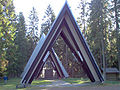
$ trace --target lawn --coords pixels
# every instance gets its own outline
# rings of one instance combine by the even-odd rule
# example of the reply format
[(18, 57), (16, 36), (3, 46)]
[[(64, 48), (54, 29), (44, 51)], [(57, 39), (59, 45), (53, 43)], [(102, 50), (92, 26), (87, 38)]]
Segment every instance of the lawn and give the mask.
[[(80, 84), (92, 82), (88, 79), (80, 78), (68, 78), (66, 79), (61, 79), (64, 81), (68, 82), (72, 84)], [(104, 82), (103, 85), (120, 85), (120, 80), (118, 81), (108, 81), (108, 80)]]
[(50, 80), (36, 80), (32, 82), (32, 85), (41, 85), (48, 84), (52, 84), (52, 81)]
[(104, 83), (108, 85), (120, 85), (120, 80), (118, 81), (105, 81)]
[[(20, 78), (15, 78), (13, 79), (9, 79), (7, 83), (8, 84), (4, 84), (4, 81), (2, 80), (0, 80), (0, 90), (39, 90), (43, 88), (39, 87), (35, 87), (34, 85), (40, 85), (51, 84), (52, 82), (52, 80), (36, 80), (32, 82), (32, 87), (23, 88), (19, 89), (16, 89), (16, 85), (19, 84), (20, 80)], [(90, 82), (90, 80), (89, 79), (77, 78), (69, 78), (65, 79), (61, 79), (72, 84), (81, 84)], [(113, 85), (120, 85), (120, 81), (105, 81), (105, 83), (101, 85), (105, 86), (104, 85), (106, 86)]]
[(3, 80), (0, 81), (0, 90), (15, 90), (16, 86), (20, 81), (20, 79), (19, 78), (16, 78), (8, 80), (7, 85), (6, 83), (5, 85)]
[(70, 83), (73, 84), (81, 84), (90, 82), (90, 80), (89, 79), (77, 78), (67, 78), (62, 80)]
[[(2, 80), (0, 80), (0, 90), (16, 90), (16, 85), (19, 84), (21, 79), (19, 78), (15, 78), (13, 79), (9, 79), (7, 83), (8, 84), (4, 84), (4, 81)], [(37, 85), (50, 84), (53, 82), (49, 80), (36, 80), (34, 81), (33, 81), (31, 85)], [(27, 87), (29, 88), (25, 88), (17, 89), (18, 90), (33, 90), (38, 88), (39, 87)], [(41, 88), (39, 88), (39, 89), (40, 89)]]

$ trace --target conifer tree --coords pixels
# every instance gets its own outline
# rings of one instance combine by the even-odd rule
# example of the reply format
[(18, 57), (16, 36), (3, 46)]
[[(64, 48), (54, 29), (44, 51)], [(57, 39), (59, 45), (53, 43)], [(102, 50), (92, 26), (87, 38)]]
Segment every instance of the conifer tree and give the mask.
[(15, 76), (19, 77), (23, 70), (28, 58), (27, 57), (29, 53), (28, 53), (29, 51), (27, 50), (28, 46), (29, 48), (27, 39), (26, 34), (26, 28), (25, 19), (22, 12), (20, 12), (17, 18), (16, 33), (14, 43), (15, 45), (12, 49), (12, 51), (10, 48), (8, 52), (11, 53), (9, 52), (15, 51), (13, 52), (14, 54), (12, 59), (12, 56), (10, 60), (9, 58), (9, 61), (8, 70), (7, 70), (10, 77), (15, 77)]
[(42, 18), (43, 22), (41, 25), (41, 36), (42, 34), (43, 33), (47, 34), (55, 19), (55, 14), (50, 4), (49, 4), (45, 12), (45, 14), (43, 20)]
[(90, 4), (90, 22), (89, 20), (90, 24), (89, 23), (90, 27), (88, 38), (88, 41), (91, 48), (93, 54), (96, 60), (100, 67), (104, 68), (103, 69), (104, 78), (106, 78), (106, 73), (105, 75), (106, 71), (105, 73), (106, 69), (106, 60), (107, 50), (106, 50), (108, 42), (107, 39), (108, 41), (108, 31), (109, 33), (108, 24), (108, 18), (107, 14), (108, 6), (108, 1), (106, 0), (92, 0)]
[(0, 3), (0, 74), (3, 74), (4, 70), (5, 72), (7, 68), (6, 67), (7, 64), (9, 63), (6, 56), (7, 50), (8, 48), (14, 45), (13, 40), (14, 42), (15, 29), (16, 31), (15, 22), (16, 24), (15, 19), (16, 21), (15, 16), (15, 14), (13, 2), (12, 0), (1, 0)]
[(77, 22), (82, 32), (82, 33), (84, 36), (84, 37), (88, 36), (86, 34), (87, 23), (88, 13), (88, 9), (87, 5), (88, 7), (88, 2), (84, 1), (86, 0), (81, 0), (77, 8), (78, 8), (79, 12), (79, 16), (77, 18)]
[[(115, 21), (115, 26), (116, 28), (115, 27), (116, 35), (116, 39), (117, 53), (117, 57), (119, 72), (120, 70), (120, 0), (113, 0), (114, 5), (114, 9), (115, 17), (114, 15)], [(120, 79), (120, 74), (119, 77)]]
[(34, 43), (34, 45), (35, 47), (39, 39), (39, 30), (38, 29), (39, 19), (37, 15), (36, 8), (35, 10), (34, 6), (30, 12), (29, 19), (28, 32), (28, 37), (31, 38)]

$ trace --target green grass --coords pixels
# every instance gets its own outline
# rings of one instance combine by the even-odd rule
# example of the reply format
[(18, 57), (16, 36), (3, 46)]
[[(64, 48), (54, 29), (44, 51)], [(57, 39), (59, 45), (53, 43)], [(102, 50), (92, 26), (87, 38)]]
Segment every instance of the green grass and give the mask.
[(77, 78), (66, 78), (68, 79), (64, 79), (62, 80), (70, 83), (73, 84), (75, 83), (76, 84), (81, 84), (90, 82), (90, 80), (89, 79)]
[(120, 80), (118, 81), (106, 81), (103, 83), (111, 85), (117, 85), (115, 84), (120, 85)]
[(11, 79), (7, 81), (7, 85), (6, 83), (5, 85), (3, 80), (0, 81), (0, 90), (15, 90), (17, 84), (19, 84), (20, 80), (19, 78), (13, 78), (15, 79)]
[(36, 80), (32, 82), (32, 85), (43, 85), (48, 84), (52, 84), (52, 81), (50, 80)]
[[(53, 82), (50, 80), (36, 80), (32, 82), (32, 84), (34, 86), (30, 87), (18, 89), (16, 89), (16, 85), (19, 84), (19, 83), (21, 79), (19, 78), (15, 78), (13, 79), (9, 79), (7, 83), (8, 84), (4, 84), (4, 81), (2, 80), (0, 80), (0, 90), (37, 90), (44, 89), (40, 87), (34, 87), (35, 84), (36, 85), (41, 85), (50, 84)], [(72, 84), (77, 83), (75, 84), (80, 84), (90, 82), (90, 80), (81, 78), (69, 78), (65, 79), (61, 79)], [(105, 81), (104, 85), (103, 83), (102, 86), (107, 85), (120, 85), (120, 81)]]
[[(68, 82), (72, 84), (76, 83), (77, 84), (81, 84), (91, 82), (89, 79), (77, 78), (68, 78), (66, 79), (61, 79), (64, 81)], [(104, 85), (120, 85), (120, 80), (118, 81), (108, 81), (108, 80), (104, 82)]]
[[(30, 87), (26, 88), (16, 89), (16, 85), (19, 84), (21, 79), (19, 78), (13, 78), (15, 79), (10, 79), (7, 81), (7, 85), (6, 83), (5, 85), (3, 80), (0, 80), (0, 90), (38, 90), (42, 88), (38, 87)], [(33, 81), (31, 85), (44, 85), (42, 84), (46, 85), (44, 84), (50, 84), (53, 82), (49, 80), (36, 80), (34, 81)]]

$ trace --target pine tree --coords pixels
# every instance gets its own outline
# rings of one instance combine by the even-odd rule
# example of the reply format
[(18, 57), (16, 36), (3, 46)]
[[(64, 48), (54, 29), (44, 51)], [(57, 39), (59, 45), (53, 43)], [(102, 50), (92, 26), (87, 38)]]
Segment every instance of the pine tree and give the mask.
[[(108, 38), (109, 33), (107, 32), (109, 32), (109, 28), (108, 26), (109, 22), (107, 13), (108, 7), (108, 1), (106, 0), (92, 0), (90, 4), (90, 11), (91, 9), (90, 16), (90, 22), (89, 20), (90, 24), (89, 23), (90, 27), (88, 38), (88, 41), (91, 48), (93, 54), (99, 66), (101, 67), (103, 66), (103, 70), (104, 78), (106, 78), (105, 71), (106, 71), (105, 67), (106, 69), (106, 64), (107, 50), (107, 46), (109, 41)], [(102, 64), (103, 62), (103, 65)]]
[(36, 45), (39, 39), (39, 30), (38, 29), (39, 19), (37, 15), (36, 8), (35, 10), (34, 6), (30, 12), (29, 19), (28, 32), (28, 37), (30, 37), (34, 43), (34, 47)]
[[(27, 51), (26, 48), (27, 48), (27, 37), (26, 37), (26, 23), (25, 23), (25, 19), (22, 12), (19, 13), (19, 15), (18, 15), (18, 20), (17, 21), (19, 22), (17, 23), (16, 38), (15, 38), (15, 45), (17, 45), (17, 50), (18, 50), (18, 52), (20, 52), (20, 54), (21, 54), (19, 58), (20, 60), (23, 60), (24, 63), (27, 55)], [(19, 56), (18, 54), (17, 56)], [(25, 51), (23, 52), (23, 51)], [(22, 56), (22, 57), (21, 57)], [(20, 59), (21, 58), (21, 59)]]
[(77, 22), (81, 30), (83, 35), (85, 36), (83, 37), (86, 37), (86, 33), (87, 23), (88, 13), (88, 9), (87, 5), (88, 7), (88, 2), (84, 1), (86, 0), (81, 0), (78, 7), (77, 7), (80, 13), (79, 14), (78, 19), (77, 17)]
[(14, 45), (13, 40), (14, 42), (15, 29), (16, 31), (15, 22), (16, 24), (15, 19), (16, 21), (15, 16), (15, 14), (13, 2), (12, 0), (3, 0), (1, 1), (0, 2), (0, 74), (2, 73), (3, 75), (3, 73), (6, 69), (6, 65), (8, 64), (8, 60), (6, 59), (6, 55), (8, 47), (9, 47)]
[[(52, 23), (53, 23), (55, 19), (55, 15), (53, 10), (52, 9), (51, 5), (49, 4), (45, 12), (44, 18), (42, 19), (43, 23), (41, 24), (41, 28), (40, 37), (43, 33), (46, 34), (47, 34), (52, 25)], [(47, 61), (44, 67), (46, 67), (46, 69), (50, 69), (51, 67), (51, 62), (49, 61)]]
[[(120, 0), (114, 0), (113, 3), (114, 1), (114, 5), (115, 19), (115, 23), (116, 29), (115, 27), (116, 31), (115, 29), (116, 33), (116, 39), (117, 53), (117, 57), (119, 72), (120, 70)], [(120, 79), (120, 74), (119, 77)]]
[(41, 25), (41, 36), (43, 33), (47, 34), (55, 19), (55, 15), (53, 10), (50, 4), (49, 4), (45, 12), (45, 15), (43, 19), (42, 18), (43, 22)]
[(12, 52), (14, 53), (13, 57), (9, 57), (9, 61), (8, 70), (7, 70), (10, 77), (14, 77), (17, 76), (18, 78), (23, 70), (28, 58), (27, 57), (28, 52), (27, 47), (28, 49), (28, 43), (26, 35), (26, 28), (25, 19), (22, 12), (20, 12), (18, 16), (17, 21), (18, 22), (16, 26), (18, 28), (16, 29), (15, 42), (14, 40), (15, 46), (11, 49), (10, 47), (8, 53), (8, 55), (11, 51)]

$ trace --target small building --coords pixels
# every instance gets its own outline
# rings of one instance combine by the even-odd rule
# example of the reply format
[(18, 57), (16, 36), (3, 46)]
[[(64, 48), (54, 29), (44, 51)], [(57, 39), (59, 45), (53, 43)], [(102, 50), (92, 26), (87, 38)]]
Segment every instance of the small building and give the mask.
[(119, 78), (119, 73), (120, 73), (118, 69), (116, 68), (106, 68), (106, 79), (109, 80), (118, 80)]
[(42, 71), (41, 76), (40, 78), (47, 79), (54, 79), (58, 78), (57, 74), (53, 67), (51, 62), (49, 61), (47, 61), (44, 66)]

